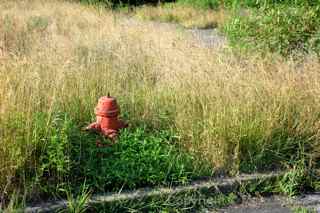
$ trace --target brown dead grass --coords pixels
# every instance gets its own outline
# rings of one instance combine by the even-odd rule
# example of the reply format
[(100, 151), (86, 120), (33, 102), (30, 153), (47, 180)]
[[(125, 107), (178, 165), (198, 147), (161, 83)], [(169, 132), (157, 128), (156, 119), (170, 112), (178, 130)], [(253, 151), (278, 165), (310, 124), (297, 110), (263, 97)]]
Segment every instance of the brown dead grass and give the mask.
[(143, 6), (136, 9), (135, 13), (136, 17), (144, 20), (148, 20), (166, 22), (171, 22), (180, 24), (187, 28), (199, 28), (204, 29), (220, 27), (225, 23), (229, 16), (227, 11), (223, 9), (215, 10), (207, 10), (203, 9), (195, 8), (191, 6), (178, 4), (164, 4), (166, 5), (154, 6)]

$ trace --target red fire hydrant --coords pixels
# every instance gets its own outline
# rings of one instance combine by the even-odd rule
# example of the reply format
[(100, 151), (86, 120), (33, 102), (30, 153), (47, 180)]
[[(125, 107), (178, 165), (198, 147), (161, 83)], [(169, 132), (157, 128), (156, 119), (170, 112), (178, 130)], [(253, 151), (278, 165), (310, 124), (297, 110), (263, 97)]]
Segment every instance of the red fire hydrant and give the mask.
[[(99, 99), (98, 104), (95, 109), (96, 118), (96, 122), (93, 123), (86, 127), (86, 130), (93, 130), (101, 133), (110, 139), (114, 142), (116, 137), (117, 137), (119, 129), (126, 128), (128, 125), (124, 122), (122, 120), (118, 119), (118, 115), (120, 114), (120, 109), (117, 103), (116, 99), (108, 94), (108, 96), (104, 96)], [(99, 141), (98, 140), (97, 144), (99, 147), (101, 145)]]

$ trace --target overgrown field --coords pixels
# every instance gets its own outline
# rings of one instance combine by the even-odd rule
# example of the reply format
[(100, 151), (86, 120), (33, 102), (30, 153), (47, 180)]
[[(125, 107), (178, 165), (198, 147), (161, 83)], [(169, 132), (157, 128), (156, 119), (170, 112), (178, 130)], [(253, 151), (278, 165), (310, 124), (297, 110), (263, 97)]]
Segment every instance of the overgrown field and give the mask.
[(294, 55), (299, 56), (310, 53), (320, 55), (320, 1), (314, 1), (299, 0), (295, 1), (270, 0), (262, 1), (253, 1), (249, 0), (245, 1), (229, 0), (224, 1), (220, 0), (179, 0), (174, 3), (165, 3), (154, 6), (145, 6), (137, 7), (134, 11), (135, 16), (145, 20), (152, 20), (177, 23), (187, 28), (219, 28), (221, 32), (228, 38), (230, 46), (243, 53), (250, 52), (259, 53), (272, 52), (286, 57)]
[[(292, 60), (270, 55), (263, 57), (253, 56), (239, 57), (229, 52), (199, 47), (188, 34), (168, 28), (157, 27), (149, 23), (137, 24), (110, 10), (61, 1), (29, 0), (0, 2), (0, 197), (2, 201), (15, 194), (22, 195), (35, 200), (62, 193), (66, 189), (85, 183), (97, 192), (150, 185), (186, 183), (193, 178), (221, 173), (231, 174), (281, 168), (300, 168), (299, 178), (305, 178), (304, 168), (318, 168), (320, 149), (319, 139), (320, 117), (320, 64), (318, 58), (311, 54), (300, 60)], [(117, 98), (122, 110), (122, 116), (131, 126), (123, 131), (116, 145), (105, 148), (97, 148), (94, 143), (99, 136), (81, 130), (94, 119), (93, 110), (99, 97), (109, 92)]]

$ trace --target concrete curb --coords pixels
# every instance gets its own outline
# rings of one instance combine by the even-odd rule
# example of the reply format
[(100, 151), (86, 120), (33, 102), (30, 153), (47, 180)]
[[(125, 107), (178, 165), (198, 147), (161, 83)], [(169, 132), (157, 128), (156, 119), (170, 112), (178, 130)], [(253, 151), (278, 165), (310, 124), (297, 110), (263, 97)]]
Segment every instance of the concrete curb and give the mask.
[[(263, 174), (241, 175), (231, 178), (226, 178), (212, 179), (192, 182), (188, 185), (172, 187), (147, 188), (143, 188), (132, 191), (123, 192), (115, 193), (109, 193), (93, 195), (89, 201), (89, 205), (93, 205), (97, 204), (117, 202), (117, 201), (132, 200), (141, 199), (151, 197), (160, 196), (167, 196), (180, 193), (207, 190), (225, 193), (230, 192), (235, 190), (242, 184), (247, 184), (254, 181), (266, 181), (281, 177), (285, 172), (272, 172), (274, 173)], [(44, 203), (39, 203), (38, 205), (25, 208), (24, 212), (28, 213), (41, 212), (53, 212), (57, 210), (67, 208), (67, 200), (61, 200), (59, 201)]]

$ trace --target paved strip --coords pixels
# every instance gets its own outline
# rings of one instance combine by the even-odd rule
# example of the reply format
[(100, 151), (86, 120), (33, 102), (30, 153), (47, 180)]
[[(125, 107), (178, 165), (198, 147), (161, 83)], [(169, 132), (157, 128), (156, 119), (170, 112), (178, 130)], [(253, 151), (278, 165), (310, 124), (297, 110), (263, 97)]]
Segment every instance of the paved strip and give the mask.
[[(293, 209), (300, 207), (307, 209), (314, 210), (310, 212), (320, 212), (320, 193), (305, 194), (295, 197), (296, 198), (291, 198), (279, 196), (261, 197), (250, 197), (246, 199), (240, 204), (236, 204), (220, 209), (218, 212), (225, 213), (266, 213), (270, 212), (275, 213), (289, 213), (294, 212)], [(216, 212), (218, 211), (214, 211), (212, 212)]]
[[(117, 193), (108, 193), (93, 195), (89, 201), (89, 205), (108, 203), (125, 200), (132, 200), (141, 199), (149, 197), (160, 196), (165, 196), (179, 193), (188, 192), (192, 192), (201, 190), (205, 189), (209, 190), (212, 189), (218, 192), (226, 192), (234, 190), (241, 184), (249, 183), (252, 181), (263, 180), (267, 180), (280, 177), (285, 173), (279, 172), (272, 172), (274, 173), (263, 174), (241, 175), (236, 177), (230, 178), (208, 179), (210, 180), (195, 181), (188, 185), (172, 187), (147, 188), (143, 188), (132, 191), (121, 192)], [(24, 212), (28, 213), (39, 212), (53, 212), (59, 209), (63, 209), (67, 207), (67, 200), (59, 200), (61, 201), (56, 201), (44, 203), (40, 203), (37, 205), (25, 208)]]

